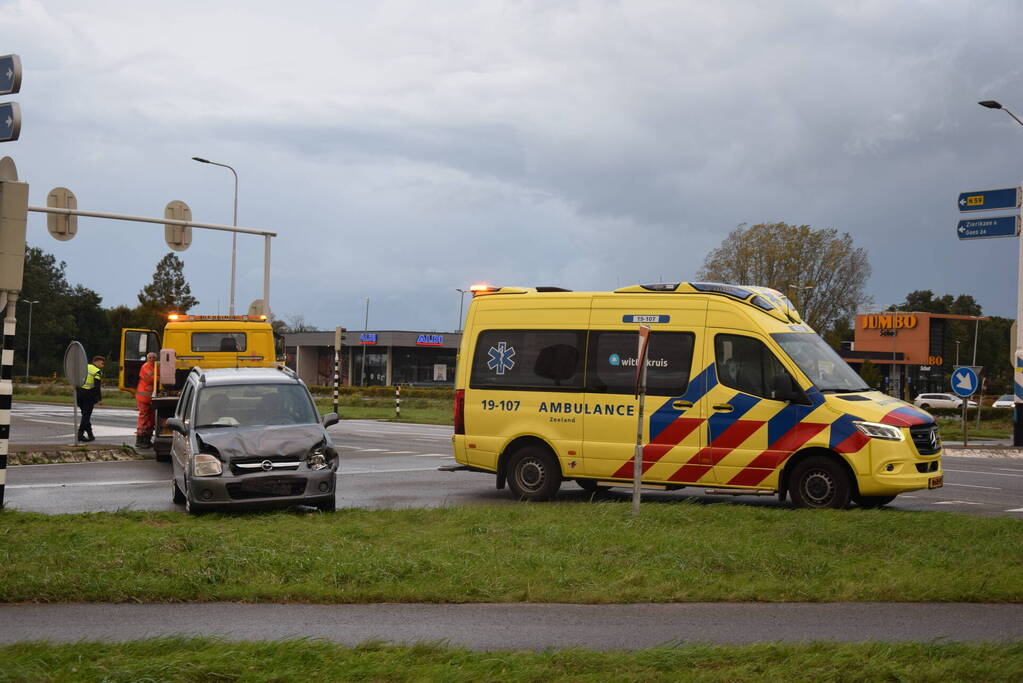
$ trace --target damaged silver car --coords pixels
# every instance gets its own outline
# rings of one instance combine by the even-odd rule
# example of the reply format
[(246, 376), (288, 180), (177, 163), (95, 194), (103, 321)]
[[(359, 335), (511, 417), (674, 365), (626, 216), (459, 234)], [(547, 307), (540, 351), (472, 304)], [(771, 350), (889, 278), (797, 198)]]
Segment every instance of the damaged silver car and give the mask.
[(174, 415), (166, 424), (174, 432), (171, 450), (173, 473), (173, 500), (191, 513), (223, 508), (310, 505), (329, 512), (336, 509), (336, 474), (340, 459), (326, 428), (339, 421), (336, 412), (319, 417), (308, 387), (288, 368), (232, 368), (205, 370), (195, 369), (188, 375)]

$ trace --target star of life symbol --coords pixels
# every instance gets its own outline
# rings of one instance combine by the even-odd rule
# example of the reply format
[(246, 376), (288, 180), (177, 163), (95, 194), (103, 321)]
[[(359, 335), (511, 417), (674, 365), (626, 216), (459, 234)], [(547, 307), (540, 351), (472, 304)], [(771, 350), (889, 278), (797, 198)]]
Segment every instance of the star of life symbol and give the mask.
[(503, 341), (498, 343), (497, 347), (491, 347), (488, 352), (489, 360), (486, 366), (490, 369), (495, 370), (498, 375), (504, 375), (505, 371), (514, 368), (515, 362), (513, 359), (515, 352), (514, 348), (508, 348), (506, 342)]

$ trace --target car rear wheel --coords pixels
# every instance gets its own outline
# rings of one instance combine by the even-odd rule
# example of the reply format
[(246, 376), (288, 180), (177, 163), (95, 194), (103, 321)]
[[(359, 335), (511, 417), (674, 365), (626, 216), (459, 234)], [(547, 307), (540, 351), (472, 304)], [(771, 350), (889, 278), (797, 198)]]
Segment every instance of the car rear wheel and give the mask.
[(822, 456), (811, 456), (797, 464), (792, 473), (791, 497), (796, 507), (821, 509), (825, 508), (842, 509), (848, 507), (851, 497), (851, 488), (848, 474), (842, 466), (830, 458)]
[(930, 405), (927, 403), (921, 403), (919, 407), (925, 410), (926, 410), (930, 408)]
[(515, 452), (511, 457), (508, 467), (508, 484), (513, 494), (521, 500), (538, 501), (547, 501), (553, 499), (560, 487), (562, 476), (557, 460), (548, 449), (538, 446), (526, 446)]

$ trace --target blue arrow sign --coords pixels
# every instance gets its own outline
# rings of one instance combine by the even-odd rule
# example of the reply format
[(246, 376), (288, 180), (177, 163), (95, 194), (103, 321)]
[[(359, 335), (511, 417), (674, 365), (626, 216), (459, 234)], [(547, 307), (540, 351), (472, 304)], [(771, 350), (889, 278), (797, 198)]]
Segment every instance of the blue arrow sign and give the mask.
[(958, 207), (961, 212), (986, 211), (992, 210), (1015, 209), (1021, 206), (1020, 188), (1011, 188), (973, 191), (960, 193), (958, 200)]
[(22, 71), (20, 59), (17, 55), (8, 55), (0, 56), (0, 95), (14, 94), (19, 92), (22, 78)]
[(21, 120), (20, 108), (17, 103), (0, 103), (0, 142), (17, 140), (20, 134)]
[(976, 392), (979, 383), (977, 375), (970, 367), (962, 367), (955, 370), (952, 375), (951, 384), (952, 389), (958, 396), (965, 397), (970, 396)]
[(1001, 216), (961, 220), (958, 222), (957, 233), (960, 240), (991, 238), (1017, 236), (1020, 232), (1020, 218), (1017, 214), (1013, 216)]

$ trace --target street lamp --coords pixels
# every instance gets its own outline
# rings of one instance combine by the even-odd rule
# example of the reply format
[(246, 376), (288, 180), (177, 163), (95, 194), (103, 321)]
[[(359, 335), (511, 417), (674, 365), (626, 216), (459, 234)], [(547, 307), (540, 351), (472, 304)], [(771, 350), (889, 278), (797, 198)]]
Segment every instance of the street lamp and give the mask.
[[(236, 264), (236, 253), (237, 233), (232, 231), (232, 247), (230, 281), (229, 310), (229, 315), (234, 315), (235, 311), (235, 286)], [(200, 163), (209, 164), (226, 168), (230, 170), (234, 176), (234, 195), (233, 226), (237, 227), (238, 185), (238, 177), (234, 168), (229, 165), (198, 157), (192, 157), (192, 159)], [(264, 302), (264, 308), (267, 308), (267, 302)]]
[(28, 383), (30, 362), (31, 341), (32, 319), (32, 305), (39, 303), (39, 300), (20, 299), (20, 302), (29, 304), (29, 311), (27, 337), (26, 360), (26, 370), (25, 375), (26, 381)]
[[(1017, 330), (1015, 342), (1014, 361), (1014, 415), (1013, 446), (1023, 446), (1023, 395), (1020, 388), (1023, 384), (1023, 324), (1019, 324), (1023, 317), (1023, 237), (1019, 237), (1019, 251), (1017, 293)], [(1008, 109), (1002, 106), (999, 102), (991, 100), (977, 102), (982, 106), (991, 109), (999, 109), (1004, 111), (1022, 126), (1022, 121)]]

